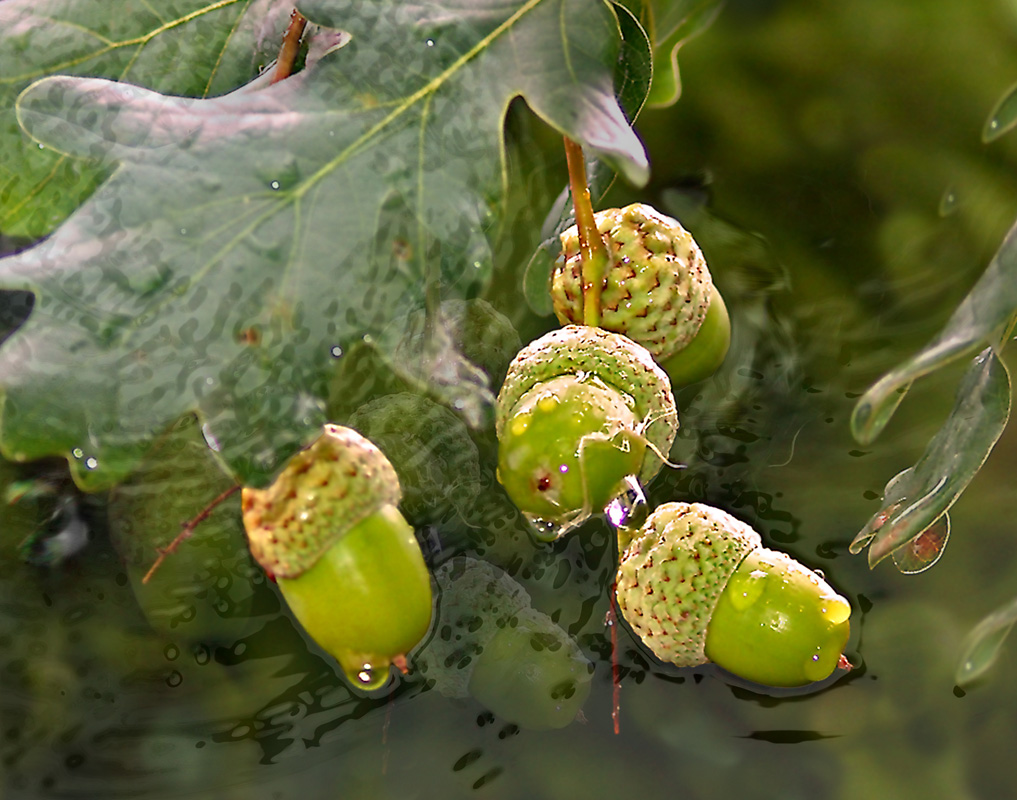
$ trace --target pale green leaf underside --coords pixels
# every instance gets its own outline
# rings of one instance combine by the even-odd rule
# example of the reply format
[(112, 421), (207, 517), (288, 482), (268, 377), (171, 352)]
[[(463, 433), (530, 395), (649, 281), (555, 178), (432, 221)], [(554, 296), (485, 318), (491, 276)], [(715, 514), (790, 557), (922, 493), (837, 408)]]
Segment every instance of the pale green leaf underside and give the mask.
[(5, 0), (0, 3), (0, 229), (9, 235), (39, 236), (52, 230), (93, 190), (104, 174), (98, 166), (41, 148), (19, 129), (14, 112), (15, 99), (32, 81), (53, 74), (103, 77), (135, 84), (168, 94), (203, 97), (225, 93), (253, 77), (268, 48), (278, 48), (279, 35), (293, 4), (275, 0), (107, 0), (100, 2), (54, 0)]
[(1017, 598), (997, 609), (979, 623), (968, 636), (965, 642), (956, 672), (955, 679), (958, 685), (964, 686), (973, 682), (984, 675), (997, 660), (1001, 647), (1017, 619)]
[(972, 363), (960, 385), (951, 414), (917, 463), (894, 478), (886, 486), (882, 505), (852, 542), (851, 550), (856, 553), (869, 546), (869, 565), (874, 565), (925, 531), (942, 517), (978, 472), (1006, 425), (1010, 409), (1010, 380), (1006, 367), (991, 348), (987, 348)]
[(343, 21), (353, 40), (306, 72), (262, 90), (203, 100), (166, 96), (123, 83), (66, 77), (40, 80), (21, 96), (17, 112), (24, 129), (48, 148), (92, 158), (114, 173), (49, 239), (32, 249), (0, 261), (0, 286), (35, 291), (36, 303), (29, 321), (0, 350), (4, 392), (0, 439), (5, 456), (22, 459), (62, 453), (72, 460), (79, 482), (91, 489), (111, 484), (131, 468), (153, 433), (188, 411), (198, 411), (207, 435), (241, 481), (265, 481), (282, 458), (316, 433), (335, 356), (366, 335), (391, 348), (398, 322), (423, 304), (425, 283), (439, 279), (443, 297), (467, 296), (485, 279), (490, 262), (486, 236), (502, 197), (501, 134), (505, 107), (519, 93), (543, 117), (637, 180), (646, 177), (646, 157), (614, 98), (612, 79), (619, 41), (616, 17), (600, 0), (480, 0), (412, 6), (382, 2), (319, 2), (300, 5), (315, 23)]
[(955, 311), (945, 327), (933, 341), (918, 353), (883, 377), (860, 398), (854, 409), (851, 422), (853, 435), (860, 443), (867, 444), (877, 437), (901, 401), (903, 394), (913, 381), (971, 352), (984, 343), (996, 344), (1017, 308), (1017, 224), (1010, 231), (983, 275)]

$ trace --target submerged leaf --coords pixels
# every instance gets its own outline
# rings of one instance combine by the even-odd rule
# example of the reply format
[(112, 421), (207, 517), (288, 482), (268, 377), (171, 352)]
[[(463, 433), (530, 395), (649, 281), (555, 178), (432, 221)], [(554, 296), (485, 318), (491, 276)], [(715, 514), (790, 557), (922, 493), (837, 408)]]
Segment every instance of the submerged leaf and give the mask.
[(853, 435), (860, 443), (868, 444), (877, 437), (902, 399), (902, 394), (913, 381), (965, 355), (984, 343), (996, 344), (1017, 308), (1017, 223), (1008, 233), (1002, 245), (977, 283), (957, 308), (944, 328), (933, 341), (918, 353), (883, 377), (860, 398), (852, 414), (851, 424)]
[(130, 470), (157, 429), (194, 410), (230, 468), (241, 482), (258, 484), (319, 429), (335, 355), (369, 335), (385, 351), (402, 339), (397, 322), (423, 306), (426, 289), (459, 298), (482, 286), (491, 267), (487, 237), (503, 193), (501, 125), (510, 99), (521, 94), (533, 110), (636, 181), (646, 178), (646, 156), (613, 95), (613, 75), (620, 41), (616, 16), (600, 0), (477, 0), (464, 15), (460, 4), (320, 1), (300, 4), (312, 21), (346, 27), (352, 40), (300, 74), (261, 90), (204, 100), (174, 97), (104, 80), (52, 77), (36, 83), (19, 98), (18, 117), (31, 135), (46, 146), (118, 167), (112, 177), (51, 237), (32, 249), (0, 261), (0, 286), (35, 292), (36, 300), (30, 319), (0, 349), (3, 398), (0, 445), (5, 455), (21, 461), (53, 453), (68, 457), (80, 485), (92, 489), (110, 486)]
[[(851, 544), (851, 551), (857, 553), (869, 545), (869, 562), (871, 567), (930, 528), (943, 516), (979, 470), (1005, 427), (1010, 411), (1010, 381), (1007, 369), (990, 347), (975, 359), (962, 380), (951, 414), (917, 463), (897, 476), (887, 484), (882, 507), (869, 521)], [(927, 559), (938, 556), (946, 542), (948, 528), (937, 549), (920, 548)]]
[(986, 617), (971, 631), (966, 640), (956, 672), (955, 678), (958, 685), (964, 686), (973, 682), (985, 674), (992, 666), (998, 657), (1001, 647), (1017, 619), (1017, 597)]

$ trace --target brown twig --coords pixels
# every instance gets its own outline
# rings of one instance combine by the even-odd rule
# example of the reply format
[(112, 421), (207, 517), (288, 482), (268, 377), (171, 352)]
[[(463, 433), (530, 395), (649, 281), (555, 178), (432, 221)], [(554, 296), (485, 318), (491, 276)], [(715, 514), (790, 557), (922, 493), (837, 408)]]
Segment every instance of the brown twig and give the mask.
[(588, 183), (582, 147), (566, 135), (564, 142), (577, 228), (579, 234), (582, 269), (583, 321), (587, 326), (598, 326), (600, 321), (600, 301), (603, 277), (608, 260), (607, 250), (595, 220)]
[(190, 521), (183, 523), (181, 531), (167, 547), (159, 549), (158, 557), (142, 580), (142, 584), (147, 584), (153, 575), (163, 562), (167, 556), (175, 552), (181, 543), (192, 535), (195, 528), (208, 517), (215, 508), (242, 488), (239, 484), (231, 487), (218, 496)]
[(284, 35), (271, 84), (273, 84), (290, 76), (299, 50), (300, 42), (307, 24), (307, 19), (294, 9), (291, 15), (290, 22)]
[(618, 661), (617, 613), (615, 600), (616, 592), (616, 583), (612, 583), (610, 594), (610, 608), (607, 615), (607, 623), (610, 629), (611, 653), (612, 695), (612, 710), (613, 730), (615, 735), (620, 734), (620, 669)]

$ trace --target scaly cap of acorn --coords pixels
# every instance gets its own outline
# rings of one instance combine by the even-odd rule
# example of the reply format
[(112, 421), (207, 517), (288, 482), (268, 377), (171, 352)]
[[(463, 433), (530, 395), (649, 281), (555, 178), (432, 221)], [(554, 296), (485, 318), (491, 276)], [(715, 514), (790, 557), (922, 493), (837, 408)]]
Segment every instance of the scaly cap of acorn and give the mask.
[(353, 684), (366, 689), (378, 689), (387, 682), (389, 667), (422, 639), (430, 623), (432, 608), (430, 578), (413, 531), (396, 508), (400, 498), (399, 482), (393, 467), (377, 447), (352, 429), (329, 424), (311, 446), (293, 456), (272, 485), (263, 490), (244, 488), (242, 496), (243, 518), (253, 556), (273, 576), (301, 626), (327, 651), (336, 658)]
[[(691, 383), (712, 373), (724, 358), (730, 341), (730, 325), (723, 300), (715, 288), (703, 254), (691, 235), (675, 220), (640, 202), (621, 208), (602, 210), (593, 216), (607, 246), (609, 262), (605, 270), (600, 299), (600, 327), (623, 334), (646, 348), (666, 369), (676, 383)], [(582, 262), (578, 229), (575, 225), (560, 235), (562, 250), (552, 273), (551, 294), (555, 313), (562, 324), (583, 322)], [(675, 358), (680, 351), (686, 351), (681, 359)]]
[(719, 509), (700, 504), (668, 503), (657, 508), (626, 546), (616, 576), (617, 602), (627, 622), (659, 659), (685, 667), (712, 662), (743, 678), (770, 686), (798, 686), (825, 679), (842, 663), (842, 653), (849, 634), (850, 605), (819, 576), (785, 554), (762, 547), (759, 535), (750, 527)]

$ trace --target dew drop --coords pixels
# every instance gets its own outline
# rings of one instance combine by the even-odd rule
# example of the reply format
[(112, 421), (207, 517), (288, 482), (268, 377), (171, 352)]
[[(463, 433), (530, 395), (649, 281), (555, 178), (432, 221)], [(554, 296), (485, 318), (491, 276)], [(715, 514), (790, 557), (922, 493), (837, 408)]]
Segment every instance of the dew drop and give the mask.
[(73, 457), (77, 459), (81, 459), (84, 455), (82, 448), (73, 448), (72, 453)]
[(429, 47), (434, 47), (435, 43), (434, 40), (430, 38), (426, 40), (426, 46)]
[(278, 180), (274, 180), (269, 183), (270, 188), (273, 190), (279, 190), (281, 185), (279, 181)]
[(355, 686), (366, 691), (376, 691), (382, 688), (389, 682), (389, 669), (379, 669), (370, 663), (364, 663), (353, 669), (344, 671), (349, 681)]
[(531, 514), (524, 513), (524, 516), (530, 524), (536, 538), (540, 541), (548, 542), (553, 541), (559, 537), (563, 531), (563, 526), (558, 523), (540, 518)]
[(950, 186), (944, 193), (940, 201), (938, 212), (941, 217), (946, 217), (956, 212), (960, 205), (956, 191)]
[(765, 587), (768, 573), (762, 570), (753, 570), (746, 574), (735, 574), (731, 579), (725, 591), (726, 596), (730, 599), (731, 604), (737, 611), (742, 611), (753, 605), (761, 596)]
[(182, 236), (186, 236), (187, 234), (187, 229), (185, 228), (180, 228), (180, 233)]
[(40, 143), (37, 144), (38, 149), (42, 150), (46, 149), (45, 148), (44, 144)]
[(339, 358), (343, 355), (343, 351), (342, 347), (338, 345), (333, 345), (330, 350), (330, 353), (333, 358)]
[(212, 433), (208, 423), (203, 423), (201, 430), (202, 434), (207, 446), (215, 452), (219, 452), (221, 448), (220, 444), (216, 438)]
[(848, 620), (851, 612), (850, 604), (843, 598), (839, 596), (832, 596), (834, 597), (824, 598), (824, 605), (821, 612), (824, 619), (833, 625), (839, 625)]
[(85, 461), (85, 465), (87, 469), (92, 470), (96, 469), (98, 466), (98, 460), (94, 457), (88, 457)]
[(635, 476), (627, 476), (624, 480), (625, 489), (606, 506), (605, 513), (610, 524), (617, 528), (637, 528), (641, 526), (648, 516), (648, 504), (640, 483)]
[(823, 680), (829, 676), (833, 670), (834, 665), (830, 663), (830, 658), (823, 653), (822, 648), (817, 647), (816, 652), (807, 659), (803, 667), (803, 674), (808, 680), (813, 682)]

